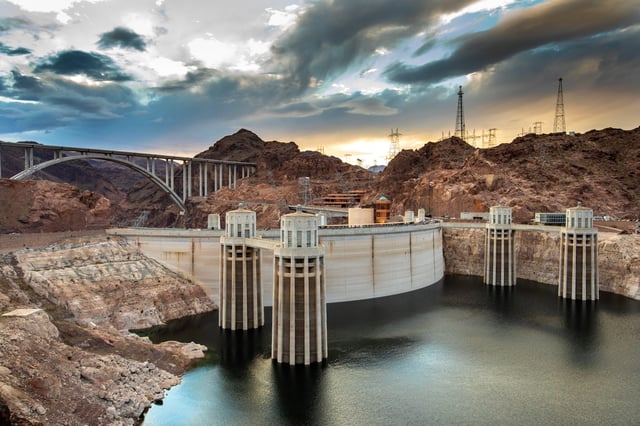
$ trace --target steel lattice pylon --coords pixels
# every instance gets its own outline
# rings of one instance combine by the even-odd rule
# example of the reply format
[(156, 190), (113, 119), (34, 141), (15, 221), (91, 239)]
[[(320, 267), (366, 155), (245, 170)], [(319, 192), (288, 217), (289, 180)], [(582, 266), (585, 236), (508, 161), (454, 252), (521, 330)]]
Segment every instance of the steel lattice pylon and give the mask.
[(457, 115), (456, 118), (455, 136), (463, 140), (466, 140), (466, 133), (464, 117), (463, 104), (463, 95), (462, 86), (459, 86), (458, 97)]
[(566, 133), (566, 128), (564, 110), (563, 95), (562, 82), (563, 78), (558, 78), (558, 83), (559, 81), (556, 107), (554, 125), (554, 133)]

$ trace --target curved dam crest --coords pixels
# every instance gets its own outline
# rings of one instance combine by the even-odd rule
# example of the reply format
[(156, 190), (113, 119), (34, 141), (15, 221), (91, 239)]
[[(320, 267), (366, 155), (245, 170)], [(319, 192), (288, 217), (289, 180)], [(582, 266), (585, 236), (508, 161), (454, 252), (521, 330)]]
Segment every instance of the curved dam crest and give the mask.
[[(440, 223), (388, 226), (340, 228), (321, 228), (319, 234), (320, 243), (325, 247), (327, 303), (369, 299), (404, 293), (434, 284), (444, 277), (443, 235)], [(145, 254), (186, 275), (201, 286), (214, 303), (219, 304), (220, 270), (220, 238), (225, 231), (219, 230), (129, 229), (110, 229), (107, 233), (124, 237), (136, 245)], [(261, 274), (263, 278), (264, 306), (272, 306), (273, 251), (261, 250)], [(264, 239), (275, 240), (279, 239), (279, 229), (258, 232)]]

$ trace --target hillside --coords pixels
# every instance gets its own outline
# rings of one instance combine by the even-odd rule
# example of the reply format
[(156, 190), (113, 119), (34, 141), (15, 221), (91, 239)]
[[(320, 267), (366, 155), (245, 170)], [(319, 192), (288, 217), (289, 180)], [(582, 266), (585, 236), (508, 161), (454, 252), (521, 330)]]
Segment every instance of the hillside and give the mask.
[(623, 219), (635, 219), (640, 217), (640, 128), (632, 130), (606, 129), (573, 136), (557, 134), (537, 135), (530, 134), (516, 139), (511, 143), (484, 150), (475, 149), (455, 137), (435, 143), (428, 143), (418, 150), (401, 152), (382, 173), (377, 189), (392, 199), (396, 210), (424, 208), (436, 215), (458, 216), (462, 211), (487, 211), (490, 206), (502, 203), (513, 207), (515, 221), (527, 222), (537, 212), (563, 211), (579, 202), (594, 209), (594, 214)]
[[(302, 187), (298, 178), (309, 177), (312, 199), (332, 193), (360, 189), (367, 191), (363, 202), (370, 203), (382, 194), (392, 200), (394, 213), (424, 208), (433, 215), (458, 217), (463, 211), (487, 211), (490, 206), (503, 203), (513, 207), (515, 221), (528, 222), (536, 212), (562, 211), (580, 201), (586, 206), (593, 208), (595, 215), (623, 219), (640, 218), (640, 128), (628, 131), (610, 128), (574, 135), (549, 134), (541, 135), (530, 134), (494, 148), (479, 150), (456, 138), (426, 143), (421, 149), (401, 151), (381, 173), (373, 173), (317, 152), (300, 150), (294, 142), (265, 141), (251, 131), (243, 129), (214, 143), (196, 157), (222, 160), (255, 162), (258, 170), (250, 177), (238, 181), (236, 190), (225, 188), (206, 197), (194, 197), (188, 201), (185, 214), (181, 215), (168, 196), (146, 180), (137, 180), (99, 162), (80, 164), (61, 176), (73, 182), (93, 182), (93, 191), (104, 195), (111, 200), (109, 223), (119, 225), (130, 225), (140, 218), (138, 226), (204, 228), (208, 213), (224, 213), (241, 202), (258, 212), (259, 228), (278, 227), (280, 214), (288, 212), (287, 205), (302, 203)], [(3, 170), (10, 170), (11, 156), (3, 155)], [(116, 197), (109, 188), (115, 185), (122, 194)], [(181, 182), (183, 170), (176, 170), (176, 181)], [(28, 221), (19, 228), (26, 231), (30, 226)], [(42, 226), (34, 223), (33, 230), (41, 230)], [(17, 210), (9, 205), (4, 212)], [(5, 217), (5, 223), (18, 220)], [(18, 155), (12, 161), (23, 161)]]

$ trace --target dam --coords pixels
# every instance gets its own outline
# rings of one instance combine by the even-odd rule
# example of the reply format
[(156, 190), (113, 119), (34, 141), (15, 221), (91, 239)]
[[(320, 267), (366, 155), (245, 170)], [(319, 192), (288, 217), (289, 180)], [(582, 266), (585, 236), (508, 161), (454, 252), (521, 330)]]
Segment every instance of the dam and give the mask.
[[(444, 276), (444, 263), (441, 224), (436, 222), (420, 224), (393, 224), (351, 227), (347, 226), (321, 227), (318, 234), (319, 242), (325, 248), (326, 282), (326, 293), (327, 303), (361, 300), (400, 294), (427, 287), (440, 281)], [(214, 303), (220, 305), (220, 241), (226, 231), (219, 230), (152, 229), (123, 228), (107, 230), (109, 234), (124, 237), (136, 245), (146, 255), (185, 275), (201, 286)], [(263, 278), (263, 306), (272, 306), (272, 281), (268, 278), (273, 276), (273, 250), (261, 250), (260, 274)], [(280, 230), (257, 230), (256, 235), (267, 241), (276, 242), (280, 237)]]

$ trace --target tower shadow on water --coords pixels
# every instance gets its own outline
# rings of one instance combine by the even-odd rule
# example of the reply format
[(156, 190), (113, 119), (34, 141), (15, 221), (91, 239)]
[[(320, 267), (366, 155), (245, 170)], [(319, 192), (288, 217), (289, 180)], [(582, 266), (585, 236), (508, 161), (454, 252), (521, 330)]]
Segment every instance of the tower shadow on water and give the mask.
[(595, 355), (598, 350), (598, 342), (599, 338), (598, 329), (598, 303), (594, 301), (561, 300), (558, 301), (559, 309), (564, 320), (565, 331), (568, 338), (570, 356), (573, 361), (583, 365), (588, 365), (596, 362)]
[(273, 362), (272, 379), (275, 384), (276, 393), (275, 397), (286, 424), (298, 425), (305, 424), (323, 424), (323, 414), (321, 408), (325, 406), (325, 401), (324, 377), (326, 370), (323, 363), (315, 363), (308, 365), (290, 365)]

